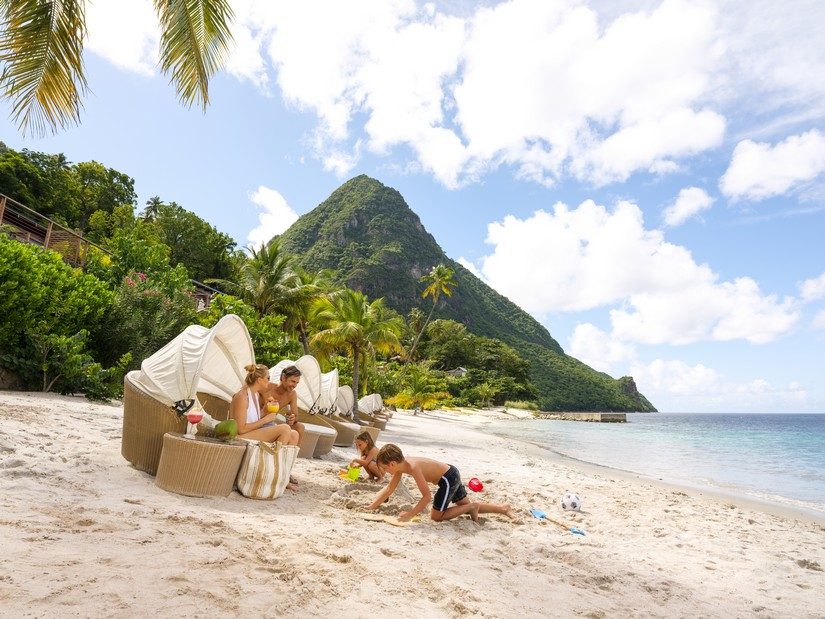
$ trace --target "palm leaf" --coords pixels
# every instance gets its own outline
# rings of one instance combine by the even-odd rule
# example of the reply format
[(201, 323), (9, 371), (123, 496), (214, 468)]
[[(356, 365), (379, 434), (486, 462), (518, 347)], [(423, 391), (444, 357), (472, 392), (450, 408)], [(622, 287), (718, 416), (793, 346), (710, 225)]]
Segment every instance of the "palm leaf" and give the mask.
[(4, 97), (12, 100), (12, 117), (22, 132), (43, 137), (48, 129), (53, 131), (79, 121), (81, 106), (80, 96), (87, 88), (82, 59), (83, 44), (86, 34), (84, 8), (85, 0), (4, 0), (0, 5), (3, 21), (0, 36), (0, 62), (4, 66), (0, 84)]
[(228, 0), (153, 0), (160, 21), (162, 30), (160, 57), (161, 70), (166, 74), (171, 74), (171, 82), (175, 84), (181, 102), (189, 107), (196, 102), (205, 110), (209, 101), (208, 86), (209, 79), (224, 65), (232, 38), (230, 27), (234, 15)]

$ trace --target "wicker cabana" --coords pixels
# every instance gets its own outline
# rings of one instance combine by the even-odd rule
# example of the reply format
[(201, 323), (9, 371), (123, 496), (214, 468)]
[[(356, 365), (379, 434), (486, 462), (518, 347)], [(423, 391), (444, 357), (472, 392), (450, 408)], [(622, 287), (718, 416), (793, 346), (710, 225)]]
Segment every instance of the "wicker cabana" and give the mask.
[(129, 372), (124, 379), (124, 410), (121, 454), (136, 467), (153, 475), (157, 472), (165, 432), (185, 432), (186, 419), (177, 413), (198, 399), (215, 419), (225, 419), (233, 395), (243, 387), (244, 366), (254, 363), (254, 350), (247, 328), (238, 316), (226, 315), (211, 329), (196, 325), (188, 326), (181, 334), (143, 362), (140, 370)]

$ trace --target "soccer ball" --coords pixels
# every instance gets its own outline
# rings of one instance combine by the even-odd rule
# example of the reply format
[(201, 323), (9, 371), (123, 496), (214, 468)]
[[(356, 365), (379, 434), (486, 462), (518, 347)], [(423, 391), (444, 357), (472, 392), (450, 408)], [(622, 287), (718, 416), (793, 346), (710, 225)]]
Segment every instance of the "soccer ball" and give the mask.
[(567, 491), (563, 496), (561, 500), (561, 506), (563, 510), (568, 511), (580, 511), (582, 503), (581, 500), (577, 494)]

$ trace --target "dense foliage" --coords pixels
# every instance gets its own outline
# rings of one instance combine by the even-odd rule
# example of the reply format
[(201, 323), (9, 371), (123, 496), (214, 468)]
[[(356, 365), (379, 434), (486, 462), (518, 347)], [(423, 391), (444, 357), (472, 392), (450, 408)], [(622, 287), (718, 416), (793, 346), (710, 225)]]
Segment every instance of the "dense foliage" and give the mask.
[[(92, 357), (89, 345), (90, 330), (99, 331), (102, 318), (111, 305), (114, 295), (101, 280), (69, 266), (56, 253), (13, 241), (0, 233), (0, 315), (4, 318), (0, 332), (0, 364), (14, 371), (28, 387), (65, 392), (83, 391), (102, 398), (110, 393), (112, 380), (117, 380), (115, 373), (104, 370)], [(117, 360), (116, 368), (128, 361), (127, 357)]]

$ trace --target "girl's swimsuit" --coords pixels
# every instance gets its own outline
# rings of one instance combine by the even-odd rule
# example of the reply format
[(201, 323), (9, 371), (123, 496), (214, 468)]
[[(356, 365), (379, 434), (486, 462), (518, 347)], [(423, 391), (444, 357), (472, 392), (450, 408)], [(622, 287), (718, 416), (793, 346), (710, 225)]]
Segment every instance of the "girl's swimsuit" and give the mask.
[(445, 511), (451, 502), (456, 503), (467, 496), (466, 490), (461, 482), (459, 471), (453, 465), (449, 465), (449, 469), (445, 473), (439, 480), (438, 485), (438, 489), (433, 499), (433, 508), (438, 511)]

